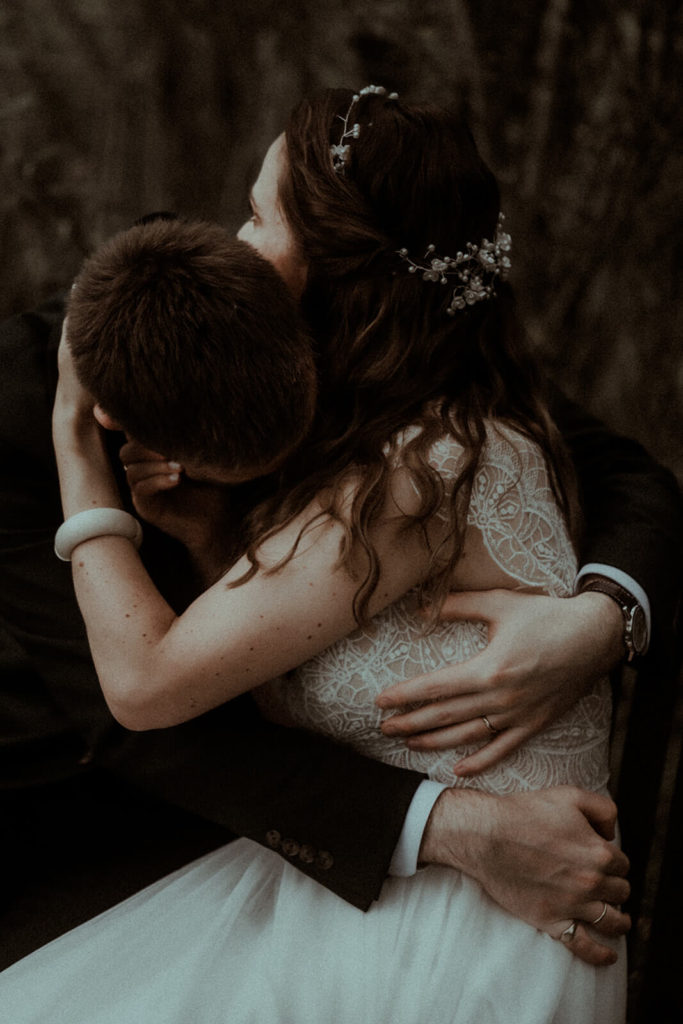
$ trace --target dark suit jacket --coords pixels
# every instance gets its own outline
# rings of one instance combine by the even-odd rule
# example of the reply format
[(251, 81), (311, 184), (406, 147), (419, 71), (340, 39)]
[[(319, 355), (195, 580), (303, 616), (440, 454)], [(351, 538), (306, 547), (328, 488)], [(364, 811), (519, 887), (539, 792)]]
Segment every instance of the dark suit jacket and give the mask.
[[(50, 423), (63, 304), (60, 296), (36, 312), (15, 317), (0, 326), (0, 612), (2, 695), (0, 731), (0, 781), (16, 807), (20, 788), (25, 796), (45, 783), (104, 773), (217, 824), (215, 843), (234, 832), (271, 847), (356, 906), (366, 908), (378, 895), (408, 806), (421, 776), (370, 761), (324, 739), (263, 722), (247, 696), (177, 728), (144, 734), (127, 733), (113, 722), (100, 694), (72, 590), (70, 568), (53, 557), (53, 537), (61, 518), (57, 476), (52, 452)], [(584, 559), (617, 565), (640, 582), (651, 599), (661, 650), (673, 618), (678, 582), (671, 566), (680, 558), (680, 501), (672, 476), (657, 466), (637, 444), (613, 435), (557, 393), (554, 412), (574, 454), (583, 488), (588, 520)], [(163, 538), (146, 529), (145, 553), (152, 573), (164, 584), (164, 568), (180, 565), (181, 551), (169, 551)]]
[[(36, 312), (17, 316), (0, 326), (0, 668), (2, 687), (0, 730), (0, 784), (6, 791), (29, 787), (91, 771), (93, 766), (223, 826), (225, 838), (238, 833), (271, 847), (352, 903), (365, 909), (379, 893), (408, 806), (422, 776), (368, 760), (316, 736), (271, 725), (259, 717), (248, 695), (180, 727), (143, 734), (128, 733), (115, 723), (101, 697), (72, 587), (70, 566), (59, 562), (53, 554), (54, 533), (62, 518), (50, 426), (63, 302), (59, 297)], [(168, 569), (182, 564), (182, 550), (146, 527), (145, 552), (150, 570), (167, 593), (176, 583)]]

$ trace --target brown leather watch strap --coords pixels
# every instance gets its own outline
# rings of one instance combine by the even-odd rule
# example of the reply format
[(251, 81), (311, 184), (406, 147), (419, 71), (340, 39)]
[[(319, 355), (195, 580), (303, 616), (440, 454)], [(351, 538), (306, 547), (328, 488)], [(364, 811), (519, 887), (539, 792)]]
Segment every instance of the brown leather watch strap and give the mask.
[(579, 592), (600, 592), (612, 598), (620, 607), (624, 621), (624, 631), (623, 638), (627, 662), (632, 662), (635, 657), (641, 656), (646, 652), (648, 644), (648, 633), (645, 613), (639, 601), (627, 590), (618, 583), (610, 578), (596, 574), (588, 574), (579, 581)]

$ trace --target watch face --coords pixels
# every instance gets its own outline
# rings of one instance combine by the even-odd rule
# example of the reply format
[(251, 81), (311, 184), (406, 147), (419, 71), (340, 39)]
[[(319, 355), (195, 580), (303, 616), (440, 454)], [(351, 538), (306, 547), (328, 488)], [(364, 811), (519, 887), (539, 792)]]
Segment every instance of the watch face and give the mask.
[(633, 610), (631, 622), (631, 638), (635, 654), (641, 654), (645, 651), (647, 644), (647, 627), (646, 618), (642, 608), (639, 604)]

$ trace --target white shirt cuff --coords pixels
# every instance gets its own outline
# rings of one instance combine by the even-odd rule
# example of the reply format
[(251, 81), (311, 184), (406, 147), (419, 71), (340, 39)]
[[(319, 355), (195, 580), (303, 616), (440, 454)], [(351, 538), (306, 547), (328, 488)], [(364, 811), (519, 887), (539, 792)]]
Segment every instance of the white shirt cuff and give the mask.
[(576, 579), (575, 589), (578, 589), (578, 583), (586, 574), (597, 574), (611, 579), (631, 593), (641, 606), (645, 615), (647, 630), (647, 645), (649, 646), (651, 630), (651, 611), (648, 597), (642, 587), (629, 575), (615, 567), (598, 563), (589, 563), (581, 568)]
[(402, 830), (389, 867), (389, 874), (393, 876), (407, 877), (416, 874), (421, 841), (429, 816), (437, 799), (447, 786), (431, 780), (424, 780), (417, 788), (407, 812)]

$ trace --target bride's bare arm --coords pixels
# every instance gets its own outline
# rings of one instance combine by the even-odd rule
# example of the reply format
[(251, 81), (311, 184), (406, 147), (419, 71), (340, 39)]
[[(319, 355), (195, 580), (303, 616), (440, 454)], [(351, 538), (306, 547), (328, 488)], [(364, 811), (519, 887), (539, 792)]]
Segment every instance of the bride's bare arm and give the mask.
[[(78, 545), (72, 562), (75, 586), (102, 690), (115, 716), (131, 729), (161, 728), (190, 719), (300, 664), (355, 628), (351, 605), (359, 582), (339, 560), (342, 526), (326, 518), (305, 526), (316, 512), (313, 507), (262, 547), (263, 566), (250, 581), (235, 588), (227, 586), (249, 567), (245, 558), (203, 594), (179, 617), (155, 587), (132, 544), (119, 536), (97, 537)], [(65, 519), (87, 508), (122, 506), (89, 396), (81, 394), (67, 354), (63, 353), (53, 421), (54, 438)], [(383, 570), (370, 610), (372, 614), (399, 597), (423, 576), (430, 558), (420, 531), (402, 531), (400, 517), (387, 514), (374, 539)], [(284, 567), (269, 575), (266, 571), (288, 553), (302, 528), (305, 534), (296, 555)], [(401, 559), (388, 557), (400, 540)]]

